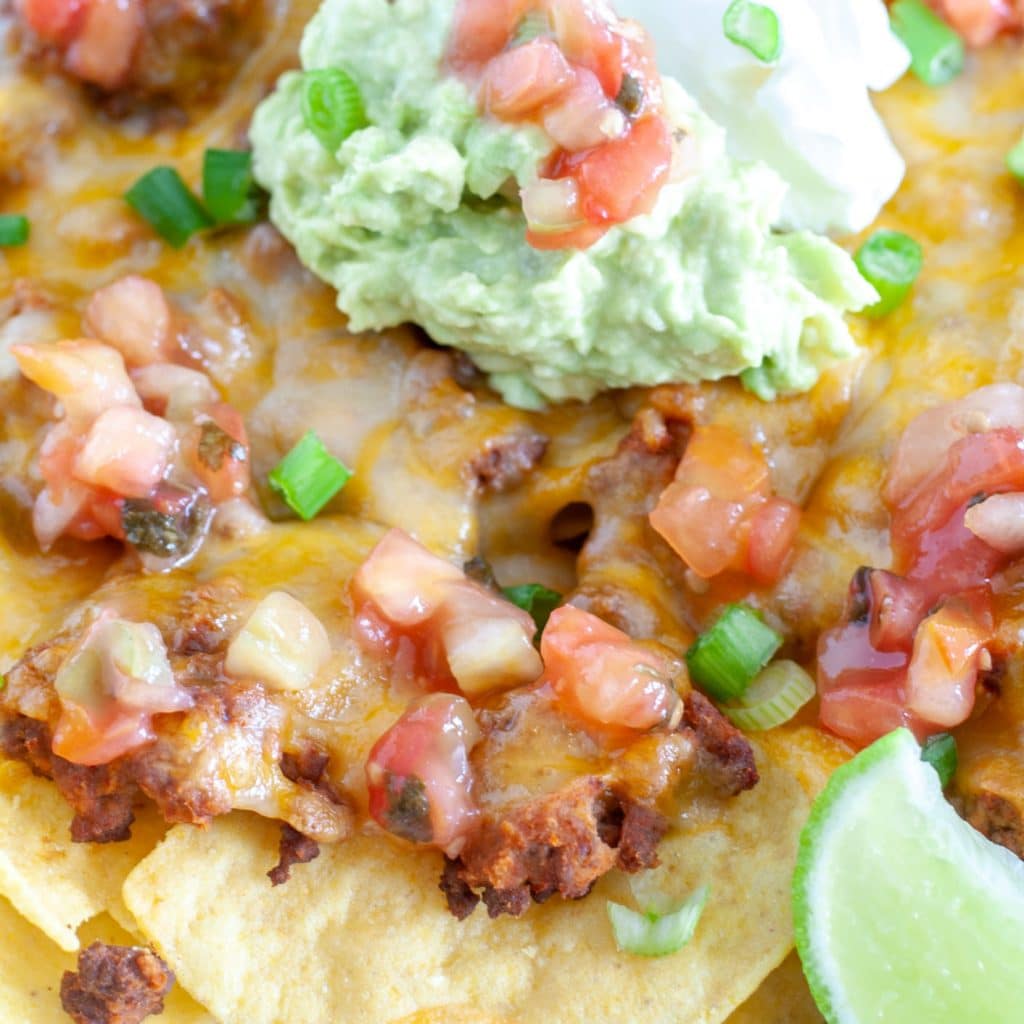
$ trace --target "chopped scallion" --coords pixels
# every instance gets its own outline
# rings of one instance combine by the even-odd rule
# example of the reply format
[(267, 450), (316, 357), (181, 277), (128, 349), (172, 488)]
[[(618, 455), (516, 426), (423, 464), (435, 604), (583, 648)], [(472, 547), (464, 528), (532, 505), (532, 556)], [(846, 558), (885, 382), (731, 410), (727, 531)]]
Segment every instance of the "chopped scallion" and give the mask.
[(340, 461), (331, 455), (315, 432), (309, 430), (268, 475), (268, 481), (271, 487), (281, 495), (292, 510), (306, 521), (314, 518), (352, 476), (351, 471)]
[(941, 733), (929, 737), (922, 746), (921, 755), (922, 760), (932, 765), (938, 775), (943, 788), (947, 787), (951, 781), (957, 769), (958, 763), (958, 754), (955, 740), (949, 733)]
[(659, 914), (653, 911), (639, 912), (612, 901), (607, 901), (607, 911), (617, 946), (621, 951), (649, 957), (664, 956), (678, 951), (691, 939), (707, 901), (710, 890), (706, 885), (699, 888), (689, 899), (673, 912), (665, 914)]
[(131, 187), (124, 198), (153, 228), (164, 239), (175, 248), (181, 248), (197, 232), (212, 226), (213, 220), (185, 184), (177, 170), (167, 166), (159, 166), (148, 172)]
[(898, 0), (889, 8), (890, 20), (893, 31), (905, 44), (911, 55), (911, 70), (924, 83), (931, 86), (940, 86), (952, 80), (964, 69), (965, 49), (962, 38), (922, 0)]
[(920, 273), (923, 262), (922, 248), (913, 238), (900, 232), (879, 229), (858, 250), (854, 258), (860, 273), (876, 290), (880, 297), (879, 302), (863, 311), (864, 315), (875, 318), (887, 315), (902, 304)]
[(209, 149), (204, 153), (203, 172), (203, 197), (207, 209), (218, 224), (246, 224), (257, 220), (260, 214), (259, 191), (252, 174), (252, 152), (237, 150)]
[(543, 630), (552, 612), (562, 602), (562, 595), (538, 583), (503, 588), (502, 592), (505, 598), (530, 614), (533, 618), (539, 631)]
[(686, 660), (692, 680), (714, 699), (724, 701), (741, 698), (755, 677), (771, 659), (781, 645), (781, 636), (763, 622), (757, 612), (742, 603), (727, 606), (712, 627), (702, 634), (686, 653)]
[(1024, 185), (1024, 134), (1018, 141), (1008, 152), (1005, 159), (1007, 168), (1016, 180)]
[(30, 225), (27, 217), (20, 215), (9, 214), (0, 216), (0, 247), (14, 247), (23, 245), (27, 242), (30, 231)]
[(338, 68), (327, 68), (306, 72), (303, 78), (302, 111), (306, 126), (330, 153), (335, 153), (344, 140), (358, 130), (367, 127), (368, 123), (360, 91), (354, 80), (344, 71)]
[(762, 731), (774, 728), (789, 720), (814, 697), (816, 690), (814, 681), (803, 668), (791, 661), (780, 660), (771, 663), (759, 673), (739, 701), (723, 704), (721, 710), (738, 727), (747, 731)]
[(763, 63), (771, 63), (778, 59), (782, 48), (782, 36), (778, 16), (772, 8), (752, 0), (732, 0), (723, 15), (723, 31), (727, 39), (747, 50)]

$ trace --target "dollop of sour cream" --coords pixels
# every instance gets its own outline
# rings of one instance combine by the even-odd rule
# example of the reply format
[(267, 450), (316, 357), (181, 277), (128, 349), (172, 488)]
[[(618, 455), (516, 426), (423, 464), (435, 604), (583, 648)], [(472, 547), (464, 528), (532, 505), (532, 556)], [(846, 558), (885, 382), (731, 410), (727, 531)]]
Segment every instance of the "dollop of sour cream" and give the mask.
[(777, 171), (790, 186), (779, 226), (843, 233), (859, 231), (871, 223), (902, 181), (905, 165), (871, 101), (870, 92), (887, 89), (908, 69), (909, 53), (891, 31), (883, 0), (759, 0), (777, 13), (782, 40), (781, 54), (773, 64), (766, 64), (724, 36), (722, 20), (730, 0), (615, 0), (618, 15), (642, 22), (655, 40), (661, 72), (676, 78), (714, 120), (726, 128), (730, 154), (741, 160), (761, 160)]

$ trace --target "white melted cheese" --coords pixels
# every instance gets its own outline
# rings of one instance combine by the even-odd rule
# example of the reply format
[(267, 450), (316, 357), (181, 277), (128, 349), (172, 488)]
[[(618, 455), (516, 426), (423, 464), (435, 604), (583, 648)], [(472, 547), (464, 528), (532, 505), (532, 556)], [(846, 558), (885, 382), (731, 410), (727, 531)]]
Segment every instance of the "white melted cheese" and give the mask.
[(766, 65), (724, 36), (721, 19), (730, 0), (616, 0), (618, 15), (644, 23), (656, 42), (661, 72), (677, 79), (711, 117), (726, 128), (730, 153), (741, 160), (761, 160), (777, 171), (790, 186), (779, 225), (817, 231), (856, 232), (870, 224), (901, 182), (905, 166), (873, 106), (868, 92), (888, 89), (907, 69), (910, 55), (890, 29), (883, 0), (760, 0), (778, 13), (783, 49), (775, 65)]

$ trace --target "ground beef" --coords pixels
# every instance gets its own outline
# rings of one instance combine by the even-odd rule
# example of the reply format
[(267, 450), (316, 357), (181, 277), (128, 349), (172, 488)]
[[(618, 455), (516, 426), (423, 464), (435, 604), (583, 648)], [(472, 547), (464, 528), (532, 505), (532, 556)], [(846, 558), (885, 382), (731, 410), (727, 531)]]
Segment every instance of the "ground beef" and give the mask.
[(556, 893), (567, 899), (579, 899), (588, 893), (596, 880), (614, 867), (631, 872), (657, 865), (656, 847), (668, 824), (655, 809), (640, 806), (612, 790), (601, 777), (584, 775), (556, 792), (521, 802), (499, 817), (487, 818), (467, 842), (457, 861), (447, 863), (441, 884), (453, 915), (462, 918), (472, 911), (478, 899), (473, 891), (478, 888), (492, 918), (504, 913), (519, 916), (534, 902), (542, 902)]
[(23, 716), (18, 716), (0, 724), (0, 749), (7, 757), (27, 763), (36, 773), (53, 779), (63, 797), (74, 811), (70, 834), (75, 842), (114, 842), (128, 839), (134, 818), (133, 805), (138, 791), (123, 762), (93, 767), (77, 765), (52, 754), (50, 750), (50, 732), (46, 724)]
[(320, 850), (318, 843), (299, 832), (288, 824), (283, 824), (280, 842), (279, 863), (267, 873), (272, 883), (275, 887), (289, 880), (291, 867), (296, 864), (308, 863), (319, 856)]
[(470, 462), (469, 469), (471, 476), (481, 490), (499, 492), (518, 486), (542, 459), (548, 448), (549, 439), (542, 435), (529, 430), (508, 437), (498, 438), (489, 442), (483, 451)]
[(148, 1016), (163, 1013), (164, 997), (170, 992), (175, 980), (174, 975), (158, 955), (148, 948), (115, 946), (96, 942), (78, 954), (78, 972), (65, 971), (61, 983), (61, 1002), (64, 1009), (77, 1024), (138, 1024)]
[(722, 715), (709, 699), (694, 690), (686, 699), (683, 723), (694, 731), (699, 741), (700, 772), (720, 795), (730, 796), (752, 787), (759, 781), (752, 748), (742, 733)]

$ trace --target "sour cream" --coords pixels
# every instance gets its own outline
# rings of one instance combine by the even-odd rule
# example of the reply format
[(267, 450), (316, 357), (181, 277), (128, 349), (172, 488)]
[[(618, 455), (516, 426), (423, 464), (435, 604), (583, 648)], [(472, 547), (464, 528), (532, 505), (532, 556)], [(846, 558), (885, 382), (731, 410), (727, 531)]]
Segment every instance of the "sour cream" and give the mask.
[(730, 0), (615, 0), (618, 15), (644, 23), (656, 42), (661, 72), (676, 78), (714, 120), (727, 129), (730, 154), (741, 160), (761, 160), (777, 171), (790, 186), (779, 226), (842, 233), (859, 231), (871, 223), (902, 181), (905, 165), (873, 106), (868, 92), (886, 90), (908, 69), (909, 53), (891, 31), (883, 0), (759, 0), (778, 14), (782, 39), (781, 55), (774, 65), (766, 65), (724, 36), (721, 19)]

